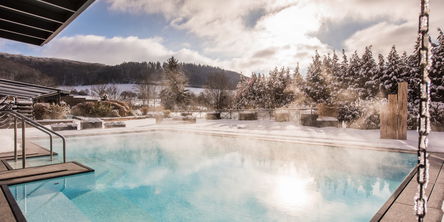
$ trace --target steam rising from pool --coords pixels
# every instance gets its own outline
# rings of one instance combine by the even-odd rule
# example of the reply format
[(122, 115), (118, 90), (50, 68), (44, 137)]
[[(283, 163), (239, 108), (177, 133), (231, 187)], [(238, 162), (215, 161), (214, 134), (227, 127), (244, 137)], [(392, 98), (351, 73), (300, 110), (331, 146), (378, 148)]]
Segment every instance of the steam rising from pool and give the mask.
[[(406, 154), (284, 143), (234, 137), (225, 137), (180, 133), (149, 133), (141, 134), (79, 138), (70, 138), (68, 142), (69, 158), (83, 163), (96, 169), (95, 177), (82, 178), (90, 183), (88, 190), (56, 190), (64, 193), (83, 215), (95, 221), (114, 221), (118, 218), (134, 221), (140, 221), (148, 215), (156, 221), (342, 221), (346, 218), (351, 221), (368, 221), (396, 188), (415, 163), (415, 156)], [(100, 205), (109, 205), (109, 198), (118, 199), (120, 204), (118, 209), (108, 211)], [(27, 208), (33, 208), (32, 195), (27, 200)], [(81, 177), (70, 179), (69, 184), (82, 179)], [(25, 200), (16, 197), (23, 206)], [(97, 212), (106, 212), (98, 217)], [(38, 216), (29, 213), (29, 218)], [(23, 189), (20, 185), (15, 189)]]

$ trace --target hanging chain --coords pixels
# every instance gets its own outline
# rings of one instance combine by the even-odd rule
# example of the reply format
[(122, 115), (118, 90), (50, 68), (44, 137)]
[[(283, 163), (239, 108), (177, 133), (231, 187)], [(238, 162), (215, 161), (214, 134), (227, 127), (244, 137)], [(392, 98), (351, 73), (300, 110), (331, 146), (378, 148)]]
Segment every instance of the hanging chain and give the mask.
[(429, 112), (430, 96), (430, 80), (428, 76), (429, 65), (431, 64), (429, 56), (430, 52), (429, 29), (429, 0), (421, 0), (421, 13), (419, 17), (419, 30), (418, 30), (421, 43), (420, 44), (419, 54), (420, 62), (420, 70), (422, 77), (420, 89), (419, 131), (418, 129), (419, 135), (418, 151), (417, 181), (419, 185), (418, 187), (418, 191), (415, 198), (415, 208), (418, 221), (422, 222), (427, 212), (427, 198), (425, 192), (428, 181), (428, 155), (427, 151), (428, 141), (428, 135), (430, 132), (430, 116)]

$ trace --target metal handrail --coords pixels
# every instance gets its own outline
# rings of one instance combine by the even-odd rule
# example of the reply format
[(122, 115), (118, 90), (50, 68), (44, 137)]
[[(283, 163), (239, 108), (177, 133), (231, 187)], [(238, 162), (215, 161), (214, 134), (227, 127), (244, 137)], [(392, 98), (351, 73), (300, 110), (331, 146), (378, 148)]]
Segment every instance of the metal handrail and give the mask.
[[(38, 126), (35, 126), (31, 123), (33, 122), (25, 121), (28, 123), (31, 125), (32, 125), (37, 129), (38, 129), (48, 135), (50, 139), (50, 159), (52, 162), (53, 158), (53, 139), (52, 135), (50, 131), (44, 128), (43, 129)], [(24, 119), (20, 116), (15, 114), (17, 113), (12, 113), (10, 114), (14, 116), (14, 131), (16, 136), (16, 129), (17, 125), (16, 120), (17, 118), (22, 119)], [(15, 161), (17, 160), (17, 156), (15, 156)]]
[[(18, 118), (22, 120), (22, 145), (24, 148), (25, 139), (24, 141), (24, 136), (25, 122), (39, 130), (49, 135), (50, 139), (50, 158), (52, 161), (53, 157), (53, 143), (52, 134), (56, 135), (62, 139), (63, 151), (63, 162), (66, 163), (66, 142), (65, 137), (54, 131), (19, 113), (15, 111), (11, 110), (2, 110), (1, 112), (5, 112), (14, 116), (15, 118)], [(17, 156), (16, 135), (16, 119), (15, 119), (14, 123), (15, 143), (14, 157), (16, 161), (17, 160)], [(23, 168), (25, 168), (25, 153), (23, 148), (22, 150)]]

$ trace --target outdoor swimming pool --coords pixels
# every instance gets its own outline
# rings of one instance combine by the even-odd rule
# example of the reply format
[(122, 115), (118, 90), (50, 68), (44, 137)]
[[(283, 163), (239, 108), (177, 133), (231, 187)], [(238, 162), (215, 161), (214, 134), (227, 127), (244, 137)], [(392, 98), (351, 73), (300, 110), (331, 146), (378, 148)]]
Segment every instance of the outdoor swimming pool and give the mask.
[[(28, 221), (220, 221), (368, 221), (384, 203), (399, 185), (416, 163), (416, 156), (411, 154), (354, 149), (324, 147), (320, 146), (264, 141), (252, 139), (190, 134), (184, 133), (151, 132), (136, 134), (77, 137), (68, 139), (68, 159), (77, 161), (95, 169), (94, 173), (78, 175), (10, 186), (11, 191)], [(48, 158), (28, 160), (35, 163), (47, 161)]]

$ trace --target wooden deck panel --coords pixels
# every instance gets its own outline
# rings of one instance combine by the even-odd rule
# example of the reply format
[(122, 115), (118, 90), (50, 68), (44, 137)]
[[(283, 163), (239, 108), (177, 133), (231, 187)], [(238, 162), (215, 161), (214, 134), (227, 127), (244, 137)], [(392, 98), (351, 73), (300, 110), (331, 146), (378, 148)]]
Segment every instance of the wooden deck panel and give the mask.
[(69, 162), (65, 163), (55, 164), (43, 166), (31, 167), (23, 169), (15, 169), (7, 171), (0, 172), (0, 185), (5, 184), (9, 185), (30, 182), (32, 181), (48, 179), (57, 177), (66, 176), (82, 173), (93, 172), (94, 170), (80, 164), (76, 162)]
[(0, 172), (9, 170), (7, 166), (6, 165), (3, 160), (0, 160)]
[[(50, 155), (50, 151), (47, 149), (41, 146), (31, 142), (26, 142), (26, 157), (28, 158), (37, 157), (48, 156)], [(4, 152), (0, 153), (0, 159), (9, 160), (10, 160), (14, 159), (14, 152), (12, 151), (8, 152)], [(22, 155), (21, 147), (18, 147), (17, 155), (20, 160), (21, 158), (21, 153)], [(54, 155), (57, 155), (56, 151), (55, 153), (54, 151)]]

